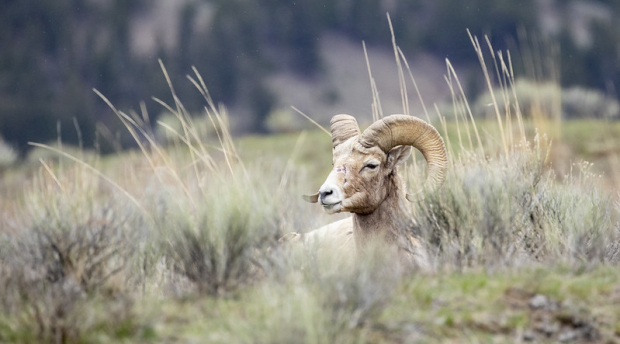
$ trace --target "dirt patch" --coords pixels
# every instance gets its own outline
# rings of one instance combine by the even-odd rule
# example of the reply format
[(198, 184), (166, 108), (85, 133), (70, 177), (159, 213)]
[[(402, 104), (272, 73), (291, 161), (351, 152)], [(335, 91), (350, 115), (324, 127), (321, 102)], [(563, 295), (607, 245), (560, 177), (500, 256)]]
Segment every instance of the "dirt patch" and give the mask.
[(526, 311), (529, 325), (524, 329), (521, 339), (526, 342), (556, 341), (564, 343), (616, 343), (620, 339), (616, 334), (610, 333), (606, 335), (602, 329), (606, 325), (593, 316), (589, 309), (574, 305), (567, 301), (559, 301), (545, 295), (530, 293), (522, 289), (510, 288), (504, 293), (504, 302), (511, 308)]

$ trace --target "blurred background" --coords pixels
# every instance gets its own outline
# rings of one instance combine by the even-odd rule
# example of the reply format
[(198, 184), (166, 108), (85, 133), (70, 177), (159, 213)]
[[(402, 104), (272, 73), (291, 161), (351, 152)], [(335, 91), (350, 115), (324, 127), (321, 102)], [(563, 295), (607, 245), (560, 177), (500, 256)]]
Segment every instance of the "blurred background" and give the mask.
[[(152, 120), (165, 115), (161, 106), (150, 99), (152, 95), (170, 103), (171, 95), (158, 63), (160, 58), (168, 71), (177, 92), (190, 112), (201, 112), (205, 101), (186, 77), (194, 65), (203, 77), (215, 101), (229, 106), (233, 130), (237, 133), (265, 133), (297, 130), (310, 124), (292, 110), (293, 105), (323, 124), (335, 113), (351, 113), (362, 119), (371, 119), (372, 96), (362, 42), (366, 44), (370, 63), (385, 114), (402, 112), (397, 72), (386, 11), (390, 13), (397, 41), (407, 59), (427, 104), (450, 102), (450, 90), (445, 81), (447, 57), (456, 68), (469, 100), (484, 102), (485, 80), (466, 29), (485, 43), (483, 36), (488, 36), (495, 50), (510, 50), (516, 76), (542, 83), (550, 83), (560, 98), (570, 93), (570, 99), (561, 100), (560, 116), (567, 118), (583, 116), (617, 118), (620, 109), (615, 88), (620, 81), (620, 2), (607, 0), (307, 0), (1, 0), (0, 5), (0, 135), (5, 144), (21, 154), (28, 150), (27, 141), (46, 142), (62, 137), (63, 142), (95, 146), (103, 153), (112, 151), (114, 141), (125, 147), (133, 141), (114, 114), (91, 89), (96, 88), (120, 109), (140, 111), (140, 101), (144, 101)], [(413, 88), (410, 95), (413, 111), (420, 110)], [(578, 108), (589, 102), (595, 104), (588, 108)]]

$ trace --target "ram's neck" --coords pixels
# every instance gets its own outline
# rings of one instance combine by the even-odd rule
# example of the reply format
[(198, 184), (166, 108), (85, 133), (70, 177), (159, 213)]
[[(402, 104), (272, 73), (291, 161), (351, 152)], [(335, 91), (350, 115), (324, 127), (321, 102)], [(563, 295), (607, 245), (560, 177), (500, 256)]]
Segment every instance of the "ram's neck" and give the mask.
[(401, 181), (396, 175), (392, 180), (390, 186), (390, 190), (386, 198), (374, 212), (369, 214), (353, 214), (354, 235), (357, 246), (363, 245), (369, 240), (374, 237), (383, 238), (389, 242), (396, 241), (398, 234), (410, 217), (407, 212), (405, 204), (405, 194), (401, 187)]

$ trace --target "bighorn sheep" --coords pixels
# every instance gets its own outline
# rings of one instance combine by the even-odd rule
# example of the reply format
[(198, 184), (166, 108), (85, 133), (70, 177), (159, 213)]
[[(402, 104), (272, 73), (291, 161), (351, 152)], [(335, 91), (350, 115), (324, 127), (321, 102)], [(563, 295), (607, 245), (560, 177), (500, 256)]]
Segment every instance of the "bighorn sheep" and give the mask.
[(442, 138), (433, 126), (413, 116), (401, 115), (392, 115), (377, 121), (361, 133), (355, 118), (348, 115), (335, 115), (331, 121), (331, 131), (333, 147), (333, 168), (327, 179), (316, 194), (303, 197), (306, 201), (314, 203), (320, 202), (325, 212), (331, 214), (349, 211), (353, 215), (298, 237), (305, 242), (321, 240), (325, 240), (342, 249), (360, 249), (372, 237), (382, 238), (388, 243), (395, 243), (403, 238), (402, 231), (412, 220), (405, 203), (405, 199), (413, 200), (412, 195), (406, 195), (403, 181), (398, 173), (398, 165), (407, 160), (411, 153), (411, 147), (417, 148), (427, 160), (427, 183), (437, 187), (443, 182), (447, 161), (445, 145)]

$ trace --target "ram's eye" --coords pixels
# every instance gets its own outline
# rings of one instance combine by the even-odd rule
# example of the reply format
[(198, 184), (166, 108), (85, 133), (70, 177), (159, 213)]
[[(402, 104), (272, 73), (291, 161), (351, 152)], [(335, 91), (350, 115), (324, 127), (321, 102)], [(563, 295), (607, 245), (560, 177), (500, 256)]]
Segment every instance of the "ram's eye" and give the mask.
[(373, 163), (369, 163), (365, 165), (364, 168), (367, 168), (373, 170), (377, 168), (378, 166), (378, 165)]

